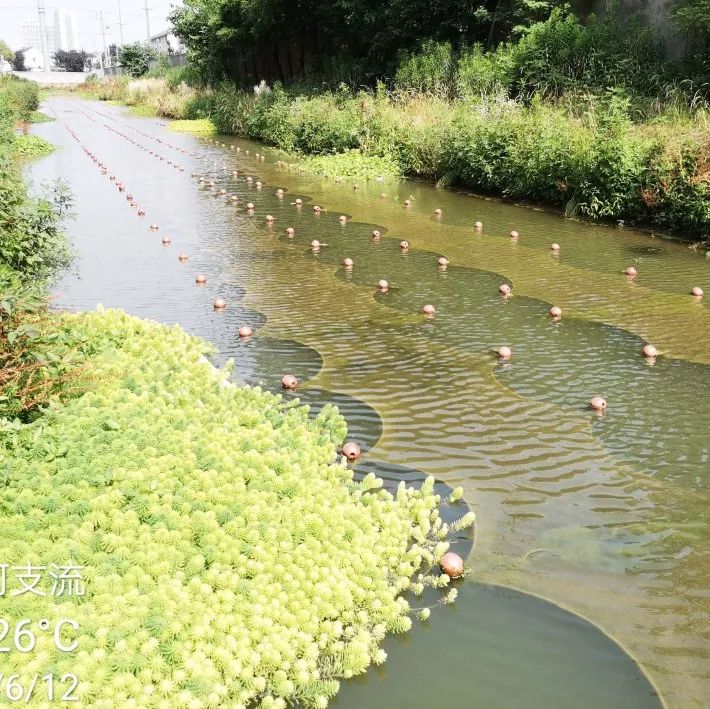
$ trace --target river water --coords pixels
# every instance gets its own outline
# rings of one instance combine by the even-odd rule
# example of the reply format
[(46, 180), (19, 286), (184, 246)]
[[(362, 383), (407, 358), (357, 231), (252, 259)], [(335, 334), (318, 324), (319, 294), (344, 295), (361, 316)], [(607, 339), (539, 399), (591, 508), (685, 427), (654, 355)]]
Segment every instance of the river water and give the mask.
[[(710, 695), (710, 260), (689, 246), (627, 229), (578, 223), (543, 211), (508, 205), (414, 182), (362, 183), (324, 181), (282, 168), (280, 152), (226, 136), (218, 142), (168, 131), (164, 121), (132, 117), (117, 106), (57, 96), (44, 107), (59, 119), (35, 129), (61, 148), (29, 169), (34, 184), (62, 176), (75, 192), (75, 218), (66, 225), (77, 251), (76, 270), (56, 286), (56, 305), (74, 310), (105, 306), (184, 327), (219, 347), (218, 364), (232, 356), (238, 380), (279, 391), (281, 375), (293, 372), (303, 382), (295, 395), (317, 406), (336, 401), (366, 453), (358, 468), (380, 472), (414, 469), (464, 489), (466, 502), (478, 513), (475, 544), (457, 605), (435, 610), (430, 621), (387, 643), (388, 663), (343, 686), (336, 707), (430, 707), (445, 701), (481, 707), (561, 707), (709, 706)], [(108, 175), (116, 175), (146, 214), (141, 218)], [(595, 415), (586, 404), (596, 394), (610, 403), (603, 415)], [(653, 363), (640, 356), (646, 341), (662, 353)], [(254, 327), (255, 337), (241, 341), (236, 332), (244, 323)], [(512, 359), (502, 362), (495, 356), (501, 344), (512, 347)], [(82, 147), (109, 166), (104, 176)], [(225, 312), (212, 310), (217, 295), (229, 302)], [(552, 303), (564, 311), (559, 321), (547, 314)], [(692, 285), (709, 294), (702, 300), (689, 296)], [(510, 299), (498, 294), (502, 282), (513, 286)], [(436, 305), (433, 318), (421, 314), (426, 303)], [(622, 273), (631, 264), (639, 270), (634, 280)], [(197, 272), (208, 276), (204, 287), (194, 284)], [(377, 291), (378, 279), (389, 281), (388, 292)], [(327, 245), (314, 252), (309, 245), (314, 238)]]

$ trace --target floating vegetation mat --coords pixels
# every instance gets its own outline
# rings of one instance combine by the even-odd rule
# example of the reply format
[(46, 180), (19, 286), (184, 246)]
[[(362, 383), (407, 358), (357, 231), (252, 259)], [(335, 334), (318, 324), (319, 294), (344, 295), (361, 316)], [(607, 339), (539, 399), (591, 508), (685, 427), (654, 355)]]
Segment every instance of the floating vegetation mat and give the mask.
[(0, 655), (0, 673), (71, 673), (79, 679), (75, 695), (85, 707), (243, 707), (258, 702), (264, 707), (325, 707), (339, 689), (338, 678), (351, 677), (387, 659), (381, 644), (387, 634), (408, 631), (415, 609), (423, 621), (430, 615), (427, 607), (412, 609), (408, 600), (429, 588), (440, 589), (436, 602), (452, 602), (457, 594), (436, 563), (448, 548), (448, 538), (473, 522), (472, 512), (448, 525), (441, 520), (432, 477), (416, 490), (401, 483), (392, 494), (373, 473), (354, 476), (336, 452), (346, 433), (344, 418), (330, 405), (311, 418), (307, 407), (284, 402), (282, 396), (229, 382), (229, 368), (217, 371), (205, 358), (209, 346), (180, 329), (130, 317), (117, 310), (66, 316), (85, 332), (89, 364), (96, 383), (92, 391), (49, 410), (31, 425), (0, 427), (0, 472), (3, 482), (3, 562), (13, 567), (29, 563), (80, 567), (84, 595), (6, 594), (0, 598), (0, 618), (45, 618), (52, 628), (62, 621), (61, 645), (76, 644), (75, 652), (61, 652), (50, 633), (37, 633), (33, 652)]

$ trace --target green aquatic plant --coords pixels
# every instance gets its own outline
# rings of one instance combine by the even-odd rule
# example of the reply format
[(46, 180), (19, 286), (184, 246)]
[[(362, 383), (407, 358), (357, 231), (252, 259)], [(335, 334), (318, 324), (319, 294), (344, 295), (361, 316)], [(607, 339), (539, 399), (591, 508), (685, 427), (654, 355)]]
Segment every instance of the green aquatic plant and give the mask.
[(215, 127), (211, 120), (207, 119), (195, 119), (191, 120), (175, 120), (170, 122), (168, 126), (169, 130), (180, 132), (193, 133), (215, 133), (216, 131)]
[(49, 154), (54, 151), (55, 146), (40, 136), (29, 134), (23, 134), (15, 137), (12, 144), (12, 152), (19, 157), (26, 159), (35, 159)]
[[(180, 329), (134, 318), (116, 310), (62, 317), (84, 333), (96, 387), (63, 405), (52, 405), (39, 420), (26, 426), (0, 426), (0, 477), (3, 483), (2, 559), (11, 569), (24, 564), (80, 566), (85, 595), (13, 595), (12, 577), (8, 579), (8, 593), (0, 598), (0, 616), (14, 620), (25, 617), (74, 620), (79, 628), (63, 632), (63, 642), (77, 641), (75, 652), (60, 652), (50, 634), (37, 632), (34, 652), (1, 654), (0, 672), (76, 674), (81, 704), (94, 707), (267, 707), (326, 707), (339, 688), (339, 682), (387, 659), (380, 645), (387, 634), (410, 630), (413, 612), (404, 594), (413, 582), (439, 589), (448, 584), (435, 568), (448, 547), (449, 527), (441, 520), (431, 478), (418, 491), (401, 484), (392, 495), (372, 473), (359, 484), (337, 452), (345, 431), (342, 418), (331, 405), (311, 420), (308, 409), (257, 388), (236, 386), (205, 359), (209, 346)], [(446, 589), (443, 602), (453, 601), (455, 589)], [(459, 524), (473, 522), (469, 514)]]
[(366, 155), (358, 150), (351, 150), (347, 152), (320, 156), (304, 156), (294, 163), (281, 163), (291, 169), (316, 175), (323, 178), (337, 180), (344, 178), (369, 181), (374, 180), (396, 180), (402, 175), (397, 163), (391, 158)]

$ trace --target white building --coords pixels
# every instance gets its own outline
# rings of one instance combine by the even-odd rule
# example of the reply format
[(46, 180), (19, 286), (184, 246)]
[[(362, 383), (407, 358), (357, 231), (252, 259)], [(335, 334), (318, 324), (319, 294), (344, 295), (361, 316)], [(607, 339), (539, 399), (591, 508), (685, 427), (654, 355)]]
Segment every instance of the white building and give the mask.
[[(23, 47), (28, 48), (39, 48), (41, 53), (42, 44), (40, 28), (40, 24), (38, 20), (27, 20), (23, 23), (22, 30), (22, 39)], [(54, 28), (49, 26), (45, 25), (45, 37), (47, 44), (47, 48), (50, 60), (57, 48), (55, 41), (55, 35)]]
[(186, 50), (177, 36), (175, 36), (169, 29), (150, 37), (150, 46), (159, 53), (176, 54), (184, 54)]
[(54, 40), (56, 49), (68, 51), (81, 49), (79, 41), (77, 14), (75, 12), (59, 9), (54, 11)]
[(29, 70), (44, 70), (44, 60), (42, 52), (42, 49), (35, 46), (27, 46), (17, 50), (24, 55), (24, 60), (25, 68)]

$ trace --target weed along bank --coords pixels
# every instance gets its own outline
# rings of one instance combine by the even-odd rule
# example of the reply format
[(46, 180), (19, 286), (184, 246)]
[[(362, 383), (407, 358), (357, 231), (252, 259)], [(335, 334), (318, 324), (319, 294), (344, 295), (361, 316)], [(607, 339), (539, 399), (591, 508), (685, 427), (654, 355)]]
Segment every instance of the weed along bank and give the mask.
[(133, 36), (127, 20), (121, 55), (132, 76), (92, 77), (74, 90), (50, 90), (18, 77), (0, 77), (0, 548), (0, 696), (12, 703), (106, 708), (314, 707), (397, 709), (440, 706), (684, 708), (710, 702), (702, 603), (710, 555), (708, 506), (710, 391), (709, 231), (710, 209), (705, 154), (708, 134), (702, 25), (684, 1), (668, 7), (669, 21), (688, 34), (683, 56), (671, 53), (656, 29), (622, 10), (583, 16), (556, 4), (491, 10), (441, 3), (434, 9), (308, 5), (189, 1), (163, 19), (186, 47), (188, 64), (176, 70)]

